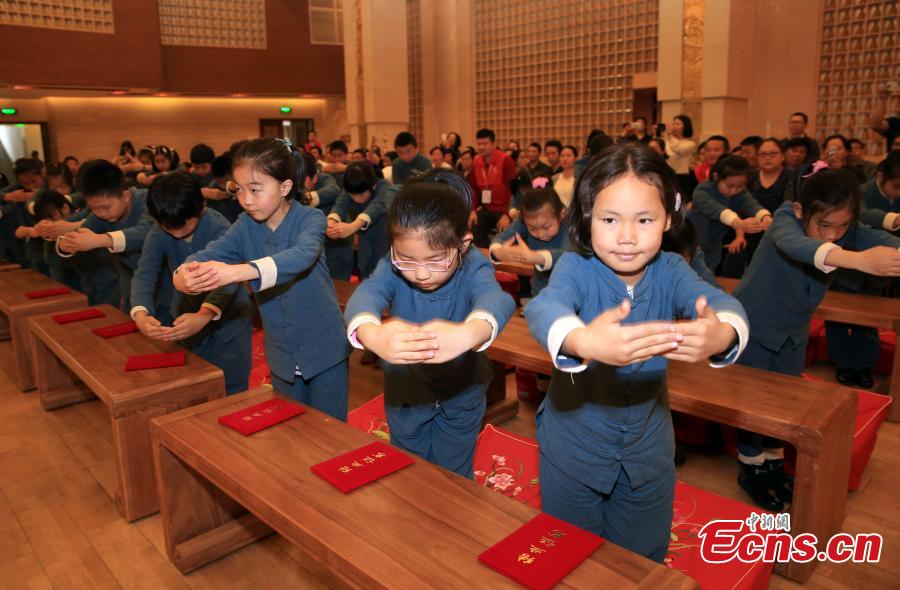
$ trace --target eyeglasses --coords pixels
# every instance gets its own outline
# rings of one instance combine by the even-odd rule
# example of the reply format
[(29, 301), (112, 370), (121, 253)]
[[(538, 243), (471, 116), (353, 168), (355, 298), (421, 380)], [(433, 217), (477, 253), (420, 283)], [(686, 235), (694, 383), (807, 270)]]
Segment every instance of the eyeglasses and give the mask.
[(446, 261), (432, 261), (421, 263), (409, 260), (399, 260), (395, 258), (392, 246), (390, 248), (392, 265), (398, 270), (403, 271), (417, 271), (419, 267), (423, 267), (427, 272), (432, 273), (447, 272), (452, 264), (455, 257), (461, 252), (458, 248)]

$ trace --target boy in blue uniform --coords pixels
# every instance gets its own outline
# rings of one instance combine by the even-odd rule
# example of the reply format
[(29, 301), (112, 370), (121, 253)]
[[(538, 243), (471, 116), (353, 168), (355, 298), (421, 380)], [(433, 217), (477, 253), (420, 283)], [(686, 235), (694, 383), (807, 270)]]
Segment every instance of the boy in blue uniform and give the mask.
[[(443, 183), (426, 179), (409, 180), (391, 206), (388, 223), (392, 246), (390, 259), (382, 258), (372, 276), (358, 287), (345, 308), (348, 338), (358, 348), (369, 348), (381, 358), (385, 379), (385, 410), (393, 444), (465, 477), (471, 477), (476, 439), (482, 423), (486, 401), (485, 394), (493, 375), (492, 365), (482, 351), (488, 347), (514, 311), (514, 302), (495, 280), (491, 263), (476, 249), (469, 251), (471, 236), (467, 228), (469, 206), (466, 199)], [(381, 313), (389, 306), (392, 319), (382, 324)], [(465, 183), (460, 177), (457, 186), (466, 191)]]
[(32, 226), (34, 221), (27, 208), (27, 204), (33, 197), (36, 191), (44, 185), (43, 170), (43, 165), (41, 161), (33, 158), (19, 158), (14, 164), (14, 174), (16, 178), (16, 182), (0, 191), (0, 258), (23, 265), (28, 266), (25, 242), (16, 238), (15, 233), (17, 228), (23, 225)]
[(215, 158), (211, 164), (212, 180), (200, 190), (207, 201), (207, 206), (217, 211), (233, 224), (243, 210), (234, 195), (228, 190), (231, 179), (231, 170), (232, 164), (230, 156), (226, 154)]
[(164, 265), (166, 277), (174, 272), (191, 254), (203, 250), (209, 243), (225, 234), (231, 225), (219, 212), (206, 208), (197, 177), (187, 172), (174, 172), (155, 179), (148, 192), (148, 211), (157, 223), (147, 237), (137, 270), (132, 281), (131, 307), (130, 314), (143, 334), (151, 338), (166, 341), (177, 341), (209, 362), (221, 368), (225, 374), (226, 392), (231, 394), (247, 390), (251, 364), (251, 342), (253, 307), (248, 292), (238, 284), (228, 285), (205, 294), (193, 296), (177, 292), (172, 301), (171, 312), (174, 319), (171, 326), (164, 326), (154, 315), (154, 296), (160, 276), (159, 268)]

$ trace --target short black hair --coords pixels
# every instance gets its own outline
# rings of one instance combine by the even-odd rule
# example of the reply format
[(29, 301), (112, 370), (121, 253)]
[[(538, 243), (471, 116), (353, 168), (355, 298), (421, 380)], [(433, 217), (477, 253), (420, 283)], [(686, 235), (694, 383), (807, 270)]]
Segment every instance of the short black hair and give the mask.
[(679, 114), (673, 118), (681, 121), (683, 125), (683, 138), (689, 138), (693, 137), (694, 131), (692, 121), (690, 117), (683, 114)]
[(527, 146), (530, 147), (535, 147), (539, 153), (542, 151), (542, 147), (540, 143), (536, 142), (532, 142)]
[(809, 118), (807, 114), (803, 112), (798, 111), (791, 114), (790, 117), (799, 116), (803, 119), (804, 123), (804, 124), (808, 124)]
[(195, 175), (185, 171), (178, 171), (156, 177), (150, 186), (147, 196), (147, 208), (149, 213), (163, 229), (181, 229), (189, 219), (200, 216), (204, 209), (205, 204), (199, 179)]
[(367, 156), (367, 150), (363, 148), (356, 148), (350, 153), (354, 154), (358, 154), (360, 155), (365, 159)]
[(459, 248), (468, 230), (468, 220), (470, 208), (451, 186), (442, 182), (419, 181), (405, 183), (393, 201), (388, 213), (388, 231), (392, 241), (398, 237), (407, 233), (422, 233), (427, 244), (435, 250)]
[(597, 156), (614, 143), (613, 139), (609, 136), (605, 134), (598, 134), (593, 137), (588, 145), (588, 155), (593, 158)]
[(594, 128), (588, 133), (585, 145), (589, 146), (594, 137), (598, 135), (605, 135), (605, 133), (602, 129)]
[(550, 147), (556, 147), (558, 152), (561, 152), (563, 145), (559, 140), (555, 139), (550, 139), (545, 143), (544, 150)]
[(568, 149), (572, 151), (575, 158), (578, 158), (579, 154), (578, 150), (575, 146), (566, 144), (560, 150), (560, 152), (565, 149)]
[(763, 142), (763, 138), (757, 135), (754, 135), (743, 138), (739, 145), (743, 147), (752, 146), (758, 149)]
[(342, 151), (345, 153), (349, 153), (349, 149), (346, 143), (340, 140), (335, 140), (329, 144), (327, 148), (329, 153), (334, 150)]
[(52, 163), (47, 165), (47, 176), (50, 177), (62, 176), (63, 180), (68, 186), (74, 190), (74, 179), (71, 170), (63, 163)]
[(215, 158), (215, 153), (212, 147), (206, 144), (201, 143), (192, 147), (190, 154), (190, 162), (193, 164), (211, 164)]
[(799, 137), (791, 138), (784, 142), (784, 149), (786, 150), (800, 147), (804, 148), (807, 152), (808, 155), (810, 151), (810, 144), (807, 138)]
[(81, 192), (86, 199), (96, 196), (120, 197), (126, 188), (126, 179), (120, 168), (107, 160), (98, 159), (87, 162), (80, 168), (78, 183)]
[(696, 252), (699, 245), (699, 236), (697, 232), (696, 227), (690, 219), (686, 217), (680, 227), (670, 229), (663, 234), (663, 239), (661, 248), (663, 251), (676, 253), (684, 257), (692, 259)]
[(729, 156), (720, 157), (710, 171), (710, 179), (718, 182), (733, 176), (749, 176), (751, 168), (749, 163), (745, 158), (735, 155), (727, 155)]
[(377, 177), (372, 166), (365, 162), (353, 162), (347, 166), (343, 178), (343, 187), (348, 193), (355, 194), (360, 194), (366, 191), (373, 191), (377, 180)]
[(728, 138), (722, 135), (711, 135), (704, 143), (704, 145), (708, 144), (711, 141), (718, 141), (722, 143), (726, 152), (731, 152), (731, 147)]
[(48, 188), (44, 187), (37, 192), (34, 198), (34, 215), (39, 220), (53, 219), (53, 213), (57, 212), (61, 213), (64, 206), (68, 205), (74, 212), (74, 206), (65, 196), (58, 192)]
[(418, 147), (417, 141), (414, 135), (406, 130), (402, 132), (398, 133), (395, 139), (394, 144), (395, 147), (404, 147), (409, 146)]
[(834, 139), (837, 139), (841, 141), (843, 146), (847, 152), (851, 152), (851, 146), (849, 141), (844, 135), (840, 134), (832, 134), (825, 138), (822, 144), (823, 150), (827, 146), (828, 142)]
[(16, 177), (28, 173), (33, 173), (40, 174), (43, 170), (44, 166), (42, 162), (35, 158), (19, 158), (14, 163), (13, 172)]
[(549, 205), (557, 217), (561, 214), (564, 206), (558, 194), (549, 182), (546, 187), (541, 189), (527, 189), (522, 193), (520, 202), (523, 213), (535, 213), (541, 210), (545, 205)]
[(232, 168), (232, 159), (230, 155), (226, 153), (213, 159), (211, 165), (211, 172), (214, 178), (223, 178), (229, 176)]
[(825, 214), (829, 211), (849, 205), (854, 223), (858, 219), (861, 199), (858, 182), (853, 174), (843, 169), (838, 170), (826, 169), (813, 173), (812, 164), (806, 164), (798, 174), (798, 195), (797, 202), (802, 206), (804, 227), (808, 226), (813, 215), (817, 213)]
[(315, 179), (319, 172), (314, 156), (308, 153), (304, 153), (303, 155), (305, 179)]
[(75, 163), (80, 163), (80, 162), (77, 157), (76, 157), (72, 155), (68, 155), (63, 159), (63, 163), (66, 164), (71, 160), (77, 162)]
[(888, 181), (900, 178), (900, 150), (892, 150), (887, 155), (878, 165), (876, 172), (881, 174), (883, 181)]
[(757, 147), (757, 149), (761, 149), (762, 145), (766, 143), (771, 143), (775, 144), (778, 149), (779, 149), (783, 154), (786, 148), (784, 142), (773, 136), (763, 138)]
[(398, 158), (399, 156), (398, 152), (394, 151), (395, 150), (392, 150), (385, 152), (384, 156), (385, 156), (391, 160), (391, 162), (392, 162)]
[(480, 128), (476, 133), (476, 139), (489, 139), (491, 143), (496, 141), (496, 137), (493, 130), (488, 128)]

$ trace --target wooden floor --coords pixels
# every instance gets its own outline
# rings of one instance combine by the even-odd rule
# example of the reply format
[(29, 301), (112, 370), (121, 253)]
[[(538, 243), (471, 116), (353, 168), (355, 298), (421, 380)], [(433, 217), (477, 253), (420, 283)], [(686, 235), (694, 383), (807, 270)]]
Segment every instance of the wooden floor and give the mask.
[[(116, 479), (110, 427), (105, 408), (98, 400), (50, 412), (42, 411), (35, 394), (21, 394), (6, 375), (11, 367), (11, 345), (0, 342), (0, 400), (4, 411), (0, 428), (0, 588), (323, 588), (316, 578), (302, 567), (303, 557), (298, 550), (276, 535), (248, 547), (185, 577), (166, 560), (159, 517), (154, 515), (130, 525), (121, 519), (111, 498)], [(850, 494), (849, 511), (844, 527), (847, 532), (881, 532), (885, 537), (881, 564), (821, 564), (805, 587), (812, 589), (858, 588), (875, 589), (900, 587), (900, 424), (884, 424), (880, 436), (860, 490)], [(725, 496), (747, 501), (735, 483), (736, 463), (727, 456), (689, 453), (688, 461), (679, 471), (680, 480)], [(351, 409), (381, 392), (381, 371), (360, 365), (357, 352), (351, 360)], [(534, 408), (524, 403), (518, 417), (502, 426), (524, 435), (534, 436)], [(770, 588), (793, 588), (801, 586), (775, 576)], [(827, 377), (830, 373), (822, 367), (820, 374)]]

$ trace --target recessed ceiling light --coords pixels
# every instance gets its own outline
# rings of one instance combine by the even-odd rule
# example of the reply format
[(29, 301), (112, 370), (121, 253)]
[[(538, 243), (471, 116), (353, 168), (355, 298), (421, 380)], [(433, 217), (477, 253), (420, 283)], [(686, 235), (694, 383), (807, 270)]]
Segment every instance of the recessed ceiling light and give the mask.
[(34, 88), (32, 86), (24, 85), (13, 85), (12, 88), (14, 90), (30, 90)]

